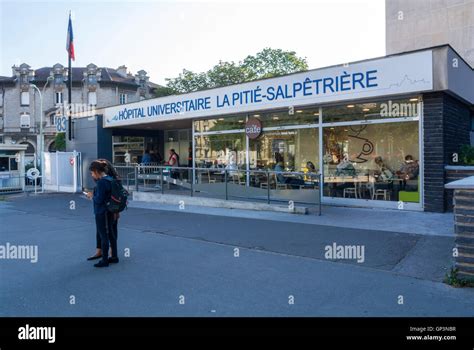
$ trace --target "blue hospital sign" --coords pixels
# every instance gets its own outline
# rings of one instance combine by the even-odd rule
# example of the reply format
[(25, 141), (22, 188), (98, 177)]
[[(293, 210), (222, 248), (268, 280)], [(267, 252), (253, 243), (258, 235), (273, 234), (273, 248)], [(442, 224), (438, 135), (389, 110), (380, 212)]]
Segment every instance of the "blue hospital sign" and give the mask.
[(427, 91), (433, 89), (432, 68), (432, 51), (424, 51), (407, 55), (390, 57), (334, 67), (303, 72), (290, 75), (186, 94), (163, 97), (129, 104), (125, 106), (117, 106), (106, 108), (104, 112), (104, 127), (137, 124), (159, 121), (184, 119), (233, 113), (238, 113), (290, 106), (300, 106), (328, 102), (332, 102), (404, 93)]

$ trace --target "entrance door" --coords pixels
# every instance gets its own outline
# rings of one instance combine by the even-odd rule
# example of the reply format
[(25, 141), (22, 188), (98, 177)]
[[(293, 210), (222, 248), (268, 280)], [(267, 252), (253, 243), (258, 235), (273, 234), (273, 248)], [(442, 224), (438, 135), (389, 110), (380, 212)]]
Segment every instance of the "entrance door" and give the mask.
[(170, 149), (174, 149), (178, 153), (180, 161), (180, 166), (188, 166), (188, 161), (189, 149), (191, 142), (191, 129), (179, 129), (175, 130), (168, 130), (164, 131), (164, 155), (163, 160), (167, 161), (169, 157), (169, 153)]

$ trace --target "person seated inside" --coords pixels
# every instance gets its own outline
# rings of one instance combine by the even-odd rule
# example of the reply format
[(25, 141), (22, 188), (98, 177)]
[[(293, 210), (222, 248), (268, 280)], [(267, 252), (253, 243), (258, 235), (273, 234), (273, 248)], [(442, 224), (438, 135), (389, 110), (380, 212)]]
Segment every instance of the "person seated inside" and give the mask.
[(304, 180), (307, 181), (314, 181), (318, 179), (316, 175), (314, 174), (317, 174), (317, 171), (315, 166), (313, 162), (309, 161), (307, 161), (306, 164), (306, 166), (304, 170), (305, 174), (308, 174), (304, 176)]
[[(399, 171), (396, 172), (396, 174), (399, 178), (404, 180), (402, 184), (402, 189), (406, 188), (407, 183), (412, 182), (414, 182), (409, 180), (415, 180), (418, 178), (419, 172), (419, 165), (418, 161), (414, 159), (412, 155), (408, 155), (405, 157), (405, 161), (402, 165)], [(415, 190), (417, 189), (412, 189)]]
[[(284, 161), (283, 156), (279, 153), (275, 153), (275, 162), (274, 171), (277, 172), (284, 172)], [(282, 183), (282, 184), (286, 183), (286, 180), (283, 174), (277, 173), (276, 176), (278, 183)]]
[(375, 177), (378, 182), (391, 183), (393, 183), (393, 179), (394, 177), (393, 172), (384, 162), (381, 156), (377, 156), (374, 160), (376, 169), (375, 168), (374, 175)]
[(236, 159), (236, 151), (232, 151), (234, 150), (227, 152), (226, 157), (226, 164), (225, 169), (229, 171), (228, 172), (231, 177), (234, 176), (240, 176), (239, 172), (238, 171), (238, 167)]
[(348, 155), (345, 155), (342, 160), (336, 167), (336, 176), (354, 176), (356, 175), (356, 171), (354, 165), (350, 161)]
[(317, 172), (314, 164), (310, 161), (309, 160), (306, 164), (306, 168), (309, 173), (315, 173)]
[(373, 184), (373, 190), (387, 190), (391, 193), (393, 190), (394, 178), (394, 174), (392, 170), (386, 165), (381, 156), (377, 156), (374, 160), (375, 166), (373, 173), (373, 178), (376, 180)]
[(336, 167), (336, 171), (335, 173), (336, 177), (343, 177), (337, 181), (333, 186), (334, 187), (332, 191), (335, 194), (333, 195), (342, 197), (344, 193), (344, 189), (349, 188), (354, 188), (355, 186), (353, 181), (347, 179), (347, 177), (355, 177), (357, 174), (355, 167), (349, 159), (349, 155), (346, 153), (342, 159)]
[(291, 177), (286, 177), (280, 172), (284, 172), (284, 159), (283, 157), (279, 152), (275, 153), (275, 162), (274, 171), (278, 173), (276, 175), (277, 183), (281, 184), (285, 184), (294, 189), (294, 188), (299, 189), (300, 187), (305, 185), (304, 179)]

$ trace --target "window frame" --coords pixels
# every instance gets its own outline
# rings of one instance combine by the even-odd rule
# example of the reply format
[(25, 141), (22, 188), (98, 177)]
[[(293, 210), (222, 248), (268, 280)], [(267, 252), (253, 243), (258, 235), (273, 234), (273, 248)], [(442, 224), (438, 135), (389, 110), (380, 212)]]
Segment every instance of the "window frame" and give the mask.
[[(63, 104), (64, 100), (64, 95), (62, 91), (58, 91), (56, 92), (55, 93), (55, 105)], [(58, 96), (60, 96), (60, 101), (58, 101)]]
[(121, 92), (123, 93), (119, 93), (119, 104), (124, 105), (122, 104), (127, 104), (128, 102), (128, 94)]

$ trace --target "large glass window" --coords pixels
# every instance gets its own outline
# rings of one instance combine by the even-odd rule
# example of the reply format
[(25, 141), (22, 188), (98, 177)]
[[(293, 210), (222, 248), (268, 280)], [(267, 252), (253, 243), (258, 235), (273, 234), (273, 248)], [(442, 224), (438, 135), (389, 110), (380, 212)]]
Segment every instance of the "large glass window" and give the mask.
[(197, 136), (195, 139), (195, 157), (196, 167), (201, 168), (208, 168), (213, 167), (217, 168), (236, 169), (246, 169), (246, 141), (245, 134), (241, 133), (236, 133), (234, 134), (222, 134)]
[(323, 139), (324, 147), (323, 151), (324, 173), (324, 195), (332, 197), (352, 198), (391, 201), (420, 202), (419, 185), (420, 172), (419, 155), (419, 126), (418, 121), (392, 123), (327, 127), (323, 128)]
[(344, 122), (353, 121), (374, 120), (378, 120), (386, 118), (396, 118), (417, 117), (421, 109), (421, 103), (419, 98), (415, 97), (414, 98), (393, 100), (379, 102), (363, 103), (350, 103), (345, 105), (328, 107), (323, 108), (323, 123)]
[[(294, 108), (290, 114), (288, 110), (256, 112), (245, 115), (195, 121), (195, 166), (202, 168), (221, 168), (250, 169), (251, 173), (246, 176), (244, 172), (238, 172), (233, 181), (240, 186), (254, 187), (253, 191), (280, 191), (311, 188), (318, 190), (319, 186), (310, 174), (289, 174), (285, 172), (324, 172), (324, 187), (322, 191), (325, 197), (384, 201), (388, 203), (396, 201), (420, 203), (420, 180), (419, 117), (422, 111), (421, 98), (415, 97), (387, 101), (349, 104), (328, 107)], [(243, 131), (247, 117), (259, 118), (262, 123), (263, 131), (257, 139), (247, 139)], [(213, 176), (208, 174), (208, 184), (219, 183), (218, 178)], [(269, 173), (254, 170), (269, 170)], [(324, 146), (320, 150), (319, 141)], [(318, 138), (321, 132), (324, 139)]]
[(0, 157), (0, 172), (5, 172), (10, 170), (9, 167), (9, 157)]
[(267, 113), (260, 113), (250, 114), (250, 117), (254, 117), (260, 119), (264, 128), (266, 127), (287, 126), (309, 124), (319, 124), (319, 108), (313, 109), (301, 109), (295, 107), (292, 112), (294, 113), (290, 115), (289, 110)]
[(310, 167), (312, 172), (317, 171), (318, 165), (318, 129), (314, 128), (304, 129), (266, 131), (258, 138), (250, 141), (249, 152), (250, 150), (250, 169), (262, 169), (279, 171), (306, 172)]
[(237, 130), (244, 129), (245, 124), (246, 120), (246, 115), (239, 116), (233, 116), (219, 117), (214, 119), (198, 120), (194, 121), (195, 132), (215, 132), (227, 130)]

